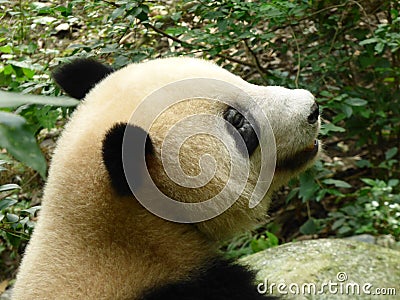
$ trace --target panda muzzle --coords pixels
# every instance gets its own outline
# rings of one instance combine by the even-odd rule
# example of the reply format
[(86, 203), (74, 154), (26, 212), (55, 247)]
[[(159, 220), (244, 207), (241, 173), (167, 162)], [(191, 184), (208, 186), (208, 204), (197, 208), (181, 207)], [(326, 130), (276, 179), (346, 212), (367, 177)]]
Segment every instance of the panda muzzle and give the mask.
[(319, 142), (316, 138), (312, 143), (302, 150), (301, 150), (293, 155), (292, 157), (285, 159), (281, 161), (277, 161), (276, 168), (277, 170), (288, 171), (293, 171), (304, 167), (310, 164), (314, 159), (317, 155), (319, 151)]

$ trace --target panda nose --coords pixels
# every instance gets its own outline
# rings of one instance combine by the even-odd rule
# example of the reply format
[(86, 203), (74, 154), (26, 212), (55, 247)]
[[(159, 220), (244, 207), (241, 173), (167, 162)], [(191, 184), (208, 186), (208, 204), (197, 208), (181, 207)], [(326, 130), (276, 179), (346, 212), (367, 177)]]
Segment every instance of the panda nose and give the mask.
[(311, 112), (307, 119), (309, 124), (314, 124), (318, 121), (319, 113), (319, 106), (315, 101), (314, 103), (311, 107)]

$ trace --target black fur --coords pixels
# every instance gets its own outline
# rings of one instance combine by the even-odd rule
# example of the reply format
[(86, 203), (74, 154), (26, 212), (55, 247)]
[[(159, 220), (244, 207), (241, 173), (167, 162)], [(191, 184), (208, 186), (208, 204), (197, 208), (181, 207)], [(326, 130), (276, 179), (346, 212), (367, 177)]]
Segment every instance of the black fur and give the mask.
[[(223, 115), (226, 120), (234, 126), (243, 139), (245, 143), (247, 149), (248, 155), (252, 155), (258, 146), (259, 145), (259, 141), (253, 126), (255, 126), (254, 122), (251, 122), (244, 116), (235, 109), (229, 106)], [(228, 127), (228, 131), (230, 131), (232, 127)]]
[(254, 282), (254, 274), (246, 268), (226, 260), (218, 259), (207, 269), (189, 280), (170, 284), (145, 293), (139, 300), (159, 300), (163, 299), (186, 300), (254, 300), (277, 299), (263, 295), (258, 292)]
[[(124, 123), (117, 123), (107, 133), (103, 141), (102, 150), (103, 160), (107, 170), (113, 187), (118, 194), (122, 196), (128, 196), (132, 194), (131, 190), (126, 179), (122, 159), (122, 146), (125, 133), (125, 142), (132, 143), (130, 149), (135, 150), (126, 159), (130, 161), (125, 162), (136, 171), (138, 175), (135, 179), (140, 181), (140, 174), (145, 166), (140, 165), (139, 155), (142, 155), (142, 149), (143, 145), (140, 145), (139, 141), (143, 139), (143, 135), (146, 135), (145, 156), (153, 154), (153, 148), (151, 140), (147, 133), (141, 128)], [(141, 183), (136, 181), (136, 185)]]
[(310, 124), (314, 124), (318, 121), (319, 117), (319, 107), (318, 103), (315, 102), (312, 106), (311, 108), (311, 112), (309, 116), (308, 117), (308, 123)]
[(58, 67), (52, 74), (54, 79), (61, 88), (70, 96), (77, 99), (83, 99), (85, 96), (95, 85), (114, 71), (111, 67), (102, 64), (92, 59), (77, 59), (69, 63)]

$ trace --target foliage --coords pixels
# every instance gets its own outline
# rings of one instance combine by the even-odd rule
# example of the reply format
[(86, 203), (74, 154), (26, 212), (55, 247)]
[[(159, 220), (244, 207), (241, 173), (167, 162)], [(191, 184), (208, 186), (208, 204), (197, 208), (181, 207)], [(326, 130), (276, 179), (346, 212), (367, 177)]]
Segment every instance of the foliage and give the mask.
[[(19, 185), (10, 183), (0, 185), (0, 269), (4, 270), (4, 273), (12, 272), (15, 266), (9, 265), (3, 260), (4, 256), (2, 254), (7, 251), (12, 259), (16, 259), (20, 250), (26, 243), (28, 241), (34, 227), (34, 223), (33, 219), (40, 206), (30, 207), (29, 202), (23, 201), (18, 201), (18, 193), (21, 189)], [(3, 160), (0, 160), (0, 179), (3, 172), (7, 170), (6, 166), (7, 162)], [(4, 275), (0, 274), (0, 278)]]
[[(44, 179), (46, 175), (47, 164), (44, 156), (38, 146), (34, 133), (43, 128), (52, 129), (61, 115), (62, 110), (56, 110), (50, 105), (59, 106), (75, 106), (78, 102), (72, 99), (65, 98), (63, 102), (59, 96), (56, 100), (51, 101), (52, 97), (41, 97), (29, 95), (22, 95), (14, 93), (0, 92), (0, 107), (15, 106), (19, 106), (19, 115), (11, 112), (0, 111), (0, 133), (2, 137), (0, 141), (0, 147), (7, 149), (8, 153), (17, 159), (38, 172)], [(30, 104), (46, 104), (41, 107), (34, 106), (30, 108)]]
[(279, 245), (279, 240), (273, 233), (262, 227), (256, 231), (252, 232), (253, 233), (248, 232), (232, 240), (228, 243), (222, 247), (223, 254), (230, 259), (236, 259), (241, 257), (259, 252), (268, 248), (274, 247)]
[(363, 178), (362, 181), (367, 185), (354, 192), (353, 196), (355, 200), (339, 209), (338, 211), (330, 212), (326, 221), (332, 223), (332, 229), (336, 231), (339, 236), (345, 236), (353, 234), (360, 234), (364, 233), (377, 234), (389, 234), (400, 240), (400, 194), (393, 194), (393, 189), (400, 184), (398, 179), (391, 179), (387, 182), (375, 179)]
[(46, 161), (36, 142), (34, 135), (26, 127), (26, 122), (24, 118), (14, 114), (6, 112), (0, 112), (0, 132), (2, 136), (2, 140), (0, 142), (0, 146), (8, 151), (13, 156), (39, 172), (43, 178), (45, 177), (46, 167)]

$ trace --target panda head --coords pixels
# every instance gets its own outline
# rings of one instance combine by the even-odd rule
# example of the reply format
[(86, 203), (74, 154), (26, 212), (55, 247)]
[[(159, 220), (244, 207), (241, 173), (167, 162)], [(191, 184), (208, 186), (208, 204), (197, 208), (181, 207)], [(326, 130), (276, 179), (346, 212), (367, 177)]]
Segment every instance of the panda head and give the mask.
[(169, 221), (192, 223), (210, 239), (224, 239), (240, 231), (251, 228), (265, 219), (270, 202), (271, 193), (291, 178), (311, 165), (318, 155), (319, 149), (317, 138), (320, 123), (318, 106), (309, 91), (298, 89), (292, 90), (275, 86), (259, 86), (251, 84), (212, 63), (192, 58), (168, 58), (130, 65), (117, 71), (92, 60), (80, 59), (59, 68), (54, 74), (55, 79), (68, 95), (84, 100), (75, 112), (62, 137), (54, 158), (64, 162), (70, 160), (86, 160), (74, 168), (76, 172), (95, 174), (90, 187), (84, 187), (92, 192), (91, 196), (86, 196), (87, 202), (97, 192), (108, 197), (108, 201), (129, 201), (134, 205), (140, 204), (146, 208), (146, 213), (153, 213)]

